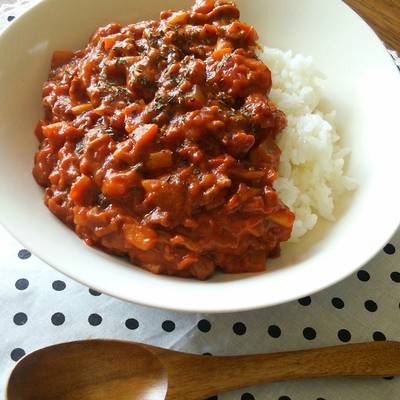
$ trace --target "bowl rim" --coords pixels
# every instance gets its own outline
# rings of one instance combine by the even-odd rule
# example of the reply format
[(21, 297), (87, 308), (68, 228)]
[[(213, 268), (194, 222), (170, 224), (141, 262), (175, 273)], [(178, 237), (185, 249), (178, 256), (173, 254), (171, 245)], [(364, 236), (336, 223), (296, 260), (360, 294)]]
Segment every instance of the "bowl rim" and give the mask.
[[(310, 282), (306, 287), (302, 287), (296, 292), (271, 301), (267, 297), (264, 302), (257, 301), (254, 305), (249, 297), (242, 307), (237, 306), (230, 308), (227, 304), (223, 307), (213, 304), (202, 305), (179, 303), (170, 304), (164, 297), (160, 299), (156, 297), (149, 301), (138, 298), (133, 294), (126, 296), (126, 294), (119, 294), (102, 284), (93, 285), (88, 278), (85, 278), (63, 268), (62, 262), (56, 262), (48, 257), (44, 252), (39, 249), (32, 248), (27, 241), (19, 238), (18, 232), (14, 232), (14, 228), (5, 223), (2, 223), (6, 230), (19, 242), (24, 246), (32, 251), (35, 256), (61, 273), (89, 287), (93, 288), (111, 296), (140, 305), (172, 311), (183, 312), (218, 314), (230, 312), (240, 312), (270, 307), (295, 300), (323, 290), (341, 281), (351, 275), (357, 270), (373, 259), (389, 241), (400, 225), (400, 219), (393, 222), (381, 238), (380, 245), (376, 244), (376, 249), (373, 253), (363, 257), (361, 262), (356, 266), (349, 268), (343, 273), (338, 274), (334, 279), (320, 279), (317, 284)], [(9, 23), (7, 27), (0, 32), (0, 42), (5, 37), (12, 34), (13, 26), (17, 24), (22, 24), (26, 18), (29, 18), (32, 11), (37, 10), (49, 3), (56, 1), (54, 0), (42, 0), (27, 7), (16, 19)], [(387, 60), (391, 62), (393, 68), (397, 70), (397, 68), (383, 44), (377, 35), (361, 17), (350, 7), (346, 4), (342, 3), (343, 7), (365, 25), (368, 26), (371, 35), (375, 41), (379, 41), (381, 47), (387, 54)], [(178, 278), (166, 277), (172, 282), (180, 279)], [(0, 219), (3, 219), (2, 214), (0, 211)], [(273, 271), (268, 274), (274, 274), (276, 271)]]

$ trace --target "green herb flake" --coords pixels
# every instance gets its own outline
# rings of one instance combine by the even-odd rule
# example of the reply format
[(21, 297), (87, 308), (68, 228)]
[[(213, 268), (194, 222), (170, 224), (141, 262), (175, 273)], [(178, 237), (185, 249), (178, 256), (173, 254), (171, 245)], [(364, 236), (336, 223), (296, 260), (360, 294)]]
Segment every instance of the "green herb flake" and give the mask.
[(79, 142), (79, 144), (78, 142), (75, 148), (75, 150), (79, 155), (82, 154), (84, 148), (84, 144), (83, 142)]
[(121, 58), (117, 59), (116, 63), (118, 64), (116, 65), (127, 65), (127, 60), (124, 58)]

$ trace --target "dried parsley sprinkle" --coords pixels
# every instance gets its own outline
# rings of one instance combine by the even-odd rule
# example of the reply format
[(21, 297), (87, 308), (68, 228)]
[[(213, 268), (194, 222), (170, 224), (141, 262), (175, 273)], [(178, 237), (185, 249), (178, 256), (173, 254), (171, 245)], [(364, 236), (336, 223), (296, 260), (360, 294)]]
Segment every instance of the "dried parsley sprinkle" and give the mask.
[(140, 76), (138, 79), (139, 83), (143, 86), (148, 87), (152, 84), (151, 83), (145, 76)]
[(116, 63), (118, 64), (116, 65), (127, 65), (127, 60), (124, 58), (121, 58), (117, 59)]
[(76, 145), (75, 150), (78, 154), (81, 154), (83, 152), (84, 144), (83, 142), (80, 142)]
[(143, 73), (143, 69), (139, 66), (134, 66), (134, 70), (133, 71), (135, 75), (139, 75)]
[(158, 46), (159, 42), (160, 38), (161, 40), (161, 35), (150, 35), (150, 38), (149, 36), (148, 40), (151, 46), (156, 47)]

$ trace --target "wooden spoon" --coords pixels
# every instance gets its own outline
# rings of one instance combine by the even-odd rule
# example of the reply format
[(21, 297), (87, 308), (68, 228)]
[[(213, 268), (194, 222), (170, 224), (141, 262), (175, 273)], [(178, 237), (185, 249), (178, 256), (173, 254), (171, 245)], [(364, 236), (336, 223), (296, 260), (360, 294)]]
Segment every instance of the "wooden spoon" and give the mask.
[(23, 358), (16, 366), (8, 382), (7, 400), (110, 400), (200, 400), (216, 394), (246, 386), (285, 380), (307, 378), (355, 376), (391, 376), (400, 374), (400, 342), (380, 342), (357, 344), (313, 350), (273, 354), (231, 357), (209, 357), (185, 354), (145, 345), (119, 341), (92, 340), (57, 345), (37, 351)]

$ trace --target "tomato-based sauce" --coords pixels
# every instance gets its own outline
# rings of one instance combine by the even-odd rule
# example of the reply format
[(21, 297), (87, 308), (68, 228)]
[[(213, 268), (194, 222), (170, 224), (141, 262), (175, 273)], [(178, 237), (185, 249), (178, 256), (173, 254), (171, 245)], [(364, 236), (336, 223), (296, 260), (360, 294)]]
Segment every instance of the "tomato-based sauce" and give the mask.
[(127, 255), (133, 263), (154, 273), (206, 279), (217, 269), (230, 273), (258, 272), (265, 270), (266, 257), (279, 255), (279, 244), (289, 239), (295, 216), (279, 199), (274, 187), (281, 152), (274, 140), (286, 125), (285, 115), (267, 98), (271, 87), (271, 72), (257, 57), (257, 33), (253, 27), (239, 21), (239, 11), (232, 2), (221, 0), (198, 0), (189, 11), (163, 11), (159, 20), (140, 22), (125, 26), (114, 23), (98, 29), (85, 49), (75, 52), (55, 52), (48, 80), (43, 87), (44, 119), (39, 122), (35, 132), (41, 144), (35, 158), (33, 173), (38, 183), (45, 188), (45, 202), (51, 212), (73, 229), (88, 244), (117, 255)]

